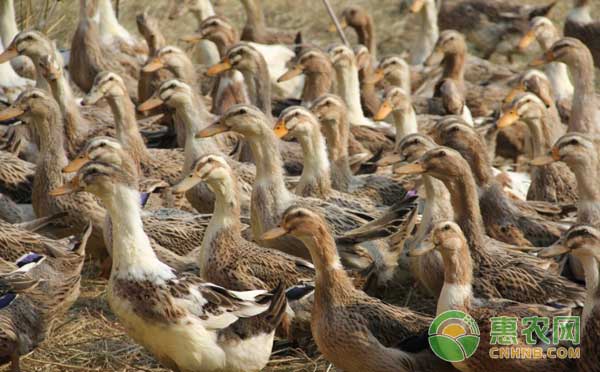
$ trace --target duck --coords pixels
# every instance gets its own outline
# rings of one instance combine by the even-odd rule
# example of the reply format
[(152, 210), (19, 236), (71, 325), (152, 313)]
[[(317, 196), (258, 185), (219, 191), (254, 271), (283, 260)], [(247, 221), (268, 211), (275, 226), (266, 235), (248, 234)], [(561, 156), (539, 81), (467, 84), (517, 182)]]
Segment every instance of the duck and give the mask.
[(584, 265), (586, 280), (587, 295), (580, 326), (581, 332), (581, 357), (576, 363), (580, 371), (593, 371), (596, 366), (595, 356), (598, 351), (598, 345), (596, 337), (600, 329), (599, 316), (600, 306), (599, 281), (598, 283), (600, 258), (599, 253), (600, 231), (595, 227), (583, 224), (572, 226), (559, 241), (552, 246), (546, 248), (539, 252), (540, 257), (551, 257), (568, 252), (578, 258)]
[(129, 336), (153, 355), (164, 367), (175, 370), (204, 371), (236, 371), (261, 370), (268, 362), (272, 347), (275, 328), (279, 325), (284, 315), (287, 303), (283, 287), (279, 286), (274, 291), (258, 290), (241, 292), (231, 291), (201, 279), (195, 274), (178, 273), (157, 258), (144, 231), (141, 217), (140, 196), (131, 175), (112, 165), (98, 162), (90, 162), (81, 168), (71, 182), (53, 189), (50, 193), (55, 196), (78, 192), (92, 193), (103, 201), (113, 222), (113, 266), (107, 288), (107, 298), (109, 306)]
[[(174, 110), (176, 115), (180, 118), (186, 131), (182, 172), (184, 176), (192, 172), (194, 163), (201, 157), (208, 154), (228, 154), (227, 141), (223, 138), (227, 134), (212, 138), (199, 139), (195, 137), (196, 133), (207, 127), (209, 123), (203, 120), (203, 106), (196, 104), (196, 93), (192, 87), (177, 79), (171, 79), (164, 82), (150, 99), (138, 106), (138, 110), (143, 111), (165, 105)], [(248, 211), (250, 207), (250, 196), (255, 177), (256, 170), (254, 165), (249, 163), (243, 163), (228, 157), (230, 164), (240, 178), (239, 182), (241, 191), (240, 197), (243, 211)], [(204, 184), (200, 183), (185, 193), (186, 198), (195, 210), (201, 213), (211, 213), (214, 209), (214, 194)]]
[(532, 166), (545, 166), (557, 162), (564, 162), (574, 174), (576, 178), (578, 200), (576, 204), (577, 208), (577, 222), (581, 224), (585, 224), (600, 228), (600, 195), (594, 185), (594, 179), (600, 169), (600, 164), (598, 154), (598, 145), (593, 137), (589, 135), (580, 133), (567, 133), (558, 139), (553, 145), (548, 155), (539, 156), (531, 161)]
[[(285, 98), (298, 98), (302, 90), (303, 82), (303, 77), (299, 77), (286, 81), (277, 81), (277, 78), (287, 71), (287, 64), (295, 59), (295, 52), (290, 49), (287, 45), (275, 44), (263, 44), (255, 42), (246, 42), (263, 55), (267, 66), (273, 93), (276, 97)], [(207, 39), (214, 42), (218, 49), (220, 57), (224, 57), (227, 53), (227, 50), (241, 41), (236, 30), (229, 20), (220, 16), (211, 16), (201, 22), (197, 31), (193, 34), (185, 36), (181, 40), (191, 43), (197, 43)], [(297, 45), (302, 41), (298, 40)]]
[[(201, 244), (210, 216), (190, 213), (181, 210), (166, 208), (159, 208), (149, 211), (144, 211), (142, 218), (144, 225), (144, 230), (151, 240), (152, 246), (160, 260), (178, 271), (195, 270), (198, 266), (196, 262), (198, 251), (197, 247)], [(138, 180), (140, 176), (134, 161), (118, 140), (110, 137), (96, 137), (89, 140), (82, 152), (61, 171), (65, 173), (74, 173), (90, 162), (102, 162), (115, 165), (120, 167)], [(110, 254), (113, 239), (111, 235), (112, 227), (112, 222), (107, 214), (105, 221), (105, 241)], [(143, 200), (151, 196), (144, 193), (141, 196), (141, 205)], [(151, 180), (145, 180), (147, 184)]]
[(47, 55), (40, 58), (39, 63), (39, 68), (43, 77), (47, 80), (54, 98), (59, 105), (64, 121), (64, 127), (66, 143), (66, 149), (69, 155), (74, 155), (79, 151), (89, 137), (107, 134), (107, 135), (114, 134), (113, 127), (114, 119), (112, 115), (105, 110), (100, 108), (89, 106), (81, 106), (79, 99), (75, 99), (71, 86), (65, 75), (63, 68), (51, 55)]
[(22, 31), (15, 35), (13, 40), (4, 50), (0, 56), (0, 64), (10, 61), (21, 56), (25, 56), (31, 59), (36, 70), (36, 87), (48, 91), (50, 90), (48, 84), (41, 74), (39, 66), (39, 59), (43, 56), (52, 55), (55, 60), (62, 64), (62, 57), (53, 44), (44, 34), (38, 31), (30, 30), (28, 31)]
[(35, 350), (51, 333), (53, 322), (65, 315), (67, 311), (79, 297), (82, 270), (84, 262), (86, 244), (91, 230), (91, 226), (81, 234), (66, 241), (53, 242), (45, 246), (33, 236), (29, 236), (41, 253), (28, 251), (15, 261), (0, 259), (0, 281), (2, 304), (0, 311), (0, 341), (2, 345), (0, 352), (0, 364), (11, 363), (11, 371), (20, 371), (20, 358)]
[[(516, 317), (520, 319), (531, 316), (548, 317), (571, 315), (570, 309), (559, 309), (541, 304), (530, 304), (502, 299), (479, 299), (474, 296), (473, 287), (477, 285), (478, 278), (474, 277), (475, 263), (471, 256), (469, 245), (461, 229), (454, 221), (444, 221), (437, 224), (432, 231), (432, 247), (441, 252), (444, 263), (444, 285), (437, 303), (436, 313), (438, 316), (448, 311), (461, 311), (469, 315), (469, 321), (474, 320), (479, 326), (479, 334), (480, 344), (473, 354), (461, 361), (453, 363), (454, 367), (460, 370), (471, 370), (481, 368), (504, 371), (519, 370), (529, 370), (536, 367), (556, 371), (564, 371), (569, 362), (563, 361), (550, 361), (543, 359), (516, 359), (499, 361), (489, 357), (489, 350), (492, 344), (493, 334), (490, 319), (502, 316)], [(540, 345), (520, 345), (521, 348), (532, 348)], [(412, 254), (420, 254), (418, 250)]]
[(288, 32), (282, 30), (270, 28), (266, 26), (265, 18), (261, 2), (261, 0), (240, 0), (243, 6), (246, 14), (246, 21), (241, 34), (241, 40), (244, 41), (254, 42), (264, 44), (293, 44), (296, 36), (294, 33)]
[(314, 274), (314, 266), (309, 262), (276, 250), (265, 248), (245, 239), (241, 233), (239, 189), (236, 176), (226, 159), (219, 155), (205, 155), (197, 160), (190, 174), (174, 187), (174, 192), (180, 193), (188, 190), (200, 182), (206, 182), (208, 186), (215, 194), (215, 208), (203, 239), (199, 253), (200, 271), (203, 279), (230, 289), (238, 291), (273, 288), (281, 283), (286, 289), (305, 281), (312, 281)]
[(320, 198), (344, 208), (350, 208), (364, 213), (377, 215), (376, 205), (367, 198), (361, 198), (354, 195), (340, 192), (331, 188), (330, 166), (324, 138), (319, 120), (310, 110), (301, 106), (291, 106), (282, 112), (274, 129), (276, 136), (284, 140), (297, 140), (302, 147), (304, 164), (302, 173), (294, 191), (299, 196)]
[[(10, 63), (6, 62), (0, 64), (0, 76), (3, 76), (0, 80), (0, 97), (6, 98), (7, 103), (12, 103), (22, 91), (35, 85), (35, 81), (21, 77), (13, 68)], [(4, 47), (0, 39), (0, 53), (4, 52)]]
[(238, 105), (232, 107), (216, 122), (196, 134), (197, 137), (202, 138), (229, 131), (234, 131), (243, 135), (248, 143), (256, 162), (256, 178), (253, 186), (251, 200), (251, 224), (252, 234), (257, 243), (264, 246), (281, 250), (286, 253), (306, 259), (310, 258), (302, 248), (301, 244), (298, 240), (290, 239), (262, 241), (260, 238), (263, 233), (275, 225), (283, 212), (291, 205), (297, 204), (310, 206), (323, 212), (337, 235), (359, 227), (368, 222), (359, 214), (319, 199), (296, 196), (286, 188), (283, 175), (282, 159), (277, 149), (279, 140), (271, 127), (268, 119), (262, 111), (255, 107), (247, 105)]
[[(419, 208), (422, 212), (421, 220), (416, 230), (406, 244), (408, 253), (429, 242), (431, 231), (438, 222), (453, 219), (454, 215), (449, 192), (443, 182), (431, 176), (424, 174), (422, 177), (425, 196), (419, 200)], [(421, 286), (431, 295), (437, 298), (440, 294), (444, 283), (444, 271), (442, 258), (439, 252), (434, 250), (418, 256), (409, 256), (409, 267), (413, 276)], [(397, 146), (396, 151), (401, 161), (410, 163), (415, 161), (427, 151), (437, 147), (436, 143), (429, 137), (423, 134), (413, 133), (402, 138)]]
[[(17, 23), (14, 0), (5, 0), (0, 5), (0, 43), (3, 47), (10, 45), (14, 38), (19, 33), (19, 29)], [(12, 69), (5, 69), (8, 71), (12, 70), (12, 74), (27, 79), (21, 82), (31, 82), (31, 79), (35, 79), (35, 68), (33, 65), (32, 61), (23, 56), (21, 56), (11, 60), (11, 65)]]
[(342, 28), (351, 27), (356, 33), (358, 40), (358, 44), (366, 46), (373, 60), (377, 60), (377, 48), (375, 30), (372, 18), (366, 9), (358, 5), (350, 5), (342, 11), (340, 19), (340, 24)]
[[(544, 65), (544, 71), (551, 84), (553, 93), (558, 107), (570, 107), (573, 98), (574, 88), (569, 76), (567, 65), (561, 62), (553, 62)], [(523, 51), (536, 39), (544, 51), (549, 50), (561, 37), (560, 33), (552, 21), (545, 17), (535, 17), (530, 22), (529, 29), (519, 42), (519, 49)], [(538, 70), (529, 70), (533, 72)]]
[(574, 0), (574, 6), (567, 15), (564, 25), (564, 36), (579, 39), (589, 48), (593, 56), (595, 66), (600, 66), (600, 46), (597, 41), (600, 34), (600, 22), (592, 19), (590, 12), (590, 0)]
[(98, 5), (95, 1), (80, 0), (79, 22), (71, 43), (71, 50), (68, 68), (72, 80), (84, 93), (88, 93), (92, 88), (96, 77), (101, 71), (111, 71), (121, 76), (126, 84), (128, 95), (137, 102), (137, 79), (140, 73), (141, 62), (136, 58), (122, 52), (117, 48), (108, 46), (102, 43), (100, 29), (100, 22), (95, 19), (98, 12)]
[(305, 77), (301, 96), (301, 104), (306, 106), (319, 97), (330, 92), (334, 83), (334, 70), (330, 58), (326, 53), (315, 47), (308, 47), (302, 49), (295, 60), (291, 62), (286, 72), (276, 79), (279, 82), (285, 82), (298, 76), (302, 75)]
[(375, 115), (373, 119), (377, 121), (385, 119), (388, 115), (392, 114), (395, 128), (395, 147), (397, 148), (401, 140), (408, 135), (419, 132), (416, 113), (412, 105), (410, 94), (399, 87), (393, 87), (386, 92), (384, 100)]
[(418, 28), (417, 37), (413, 40), (410, 48), (411, 52), (409, 61), (411, 65), (422, 65), (429, 56), (432, 53), (439, 36), (439, 29), (437, 19), (438, 8), (435, 0), (411, 0), (410, 11), (418, 17)]
[(531, 5), (518, 2), (495, 0), (483, 2), (476, 0), (467, 0), (465, 1), (454, 1), (442, 3), (438, 13), (438, 23), (441, 30), (454, 29), (467, 35), (469, 42), (475, 45), (483, 54), (485, 59), (490, 59), (495, 53), (504, 51), (500, 48), (509, 42), (509, 52), (515, 49), (510, 41), (511, 37), (519, 35), (527, 26), (529, 20), (537, 16), (547, 16), (554, 6), (556, 1), (538, 5)]
[(180, 173), (180, 168), (184, 160), (183, 152), (176, 149), (148, 149), (140, 132), (135, 113), (135, 106), (127, 93), (126, 85), (121, 77), (115, 73), (104, 70), (95, 77), (94, 84), (87, 95), (82, 99), (82, 106), (95, 105), (104, 98), (108, 103), (115, 119), (116, 136), (141, 168), (144, 175), (157, 179), (162, 179), (170, 184), (174, 184), (179, 181)]
[(328, 224), (320, 214), (307, 208), (292, 206), (286, 210), (277, 226), (262, 235), (262, 240), (275, 239), (288, 235), (300, 240), (310, 253), (316, 270), (314, 302), (312, 308), (311, 327), (313, 336), (319, 350), (327, 360), (337, 368), (352, 372), (365, 371), (417, 371), (449, 370), (449, 366), (443, 361), (434, 356), (427, 348), (404, 350), (401, 342), (411, 337), (417, 336), (428, 329), (432, 318), (405, 308), (393, 306), (354, 288), (351, 280), (343, 268)]
[(31, 198), (34, 178), (36, 168), (34, 164), (20, 158), (16, 155), (8, 151), (0, 150), (0, 161), (2, 165), (0, 168), (0, 193), (4, 194), (19, 203), (27, 203), (31, 202)]
[(349, 150), (349, 140), (351, 132), (347, 109), (344, 101), (338, 96), (331, 94), (327, 94), (320, 97), (311, 104), (309, 108), (321, 123), (321, 127), (327, 143), (327, 152), (330, 163), (331, 183), (333, 189), (370, 199), (377, 205), (384, 206), (390, 206), (402, 199), (407, 192), (402, 184), (384, 175), (375, 174), (365, 175), (354, 175), (351, 170), (352, 159)]
[(381, 102), (379, 95), (376, 89), (376, 80), (374, 75), (373, 60), (367, 47), (363, 45), (357, 45), (353, 50), (356, 60), (359, 76), (361, 103), (363, 110), (368, 117), (373, 117)]
[(398, 55), (392, 55), (384, 57), (380, 60), (377, 68), (375, 71), (375, 77), (376, 82), (384, 81), (385, 85), (389, 87), (399, 87), (408, 93), (412, 93), (411, 80), (411, 69), (405, 59)]
[(543, 260), (525, 253), (507, 249), (502, 249), (484, 241), (486, 226), (477, 196), (477, 187), (468, 163), (457, 151), (444, 147), (438, 147), (424, 153), (417, 161), (395, 169), (398, 174), (425, 174), (433, 176), (443, 182), (449, 191), (454, 212), (454, 220), (465, 235), (474, 264), (474, 277), (473, 288), (476, 296), (483, 298), (502, 298), (528, 304), (559, 304), (563, 307), (574, 308), (581, 306), (584, 300), (584, 293), (580, 287), (565, 278), (560, 277), (550, 261)]
[[(533, 93), (523, 93), (514, 98), (509, 107), (505, 109), (497, 124), (500, 129), (514, 124), (518, 119), (525, 122), (531, 134), (533, 157), (538, 157), (547, 153), (559, 137), (564, 134), (564, 129), (557, 114), (552, 115), (551, 111), (546, 108), (546, 104)], [(555, 203), (571, 204), (577, 202), (576, 177), (564, 163), (556, 163), (542, 167), (535, 167), (531, 173), (531, 184), (527, 196), (527, 200), (538, 200)]]
[(64, 216), (54, 222), (53, 234), (58, 238), (68, 236), (78, 232), (87, 227), (88, 221), (92, 222), (93, 228), (87, 250), (91, 256), (97, 259), (102, 259), (106, 257), (106, 250), (103, 237), (103, 223), (106, 211), (92, 195), (76, 195), (64, 198), (48, 197), (48, 190), (60, 186), (64, 181), (64, 177), (61, 171), (68, 163), (67, 155), (64, 146), (64, 137), (62, 116), (57, 103), (48, 93), (40, 89), (35, 88), (21, 94), (15, 103), (8, 109), (0, 113), (0, 118), (18, 117), (25, 122), (32, 132), (40, 152), (36, 166), (31, 198), (34, 212), (38, 218), (66, 212)]
[(20, 223), (24, 221), (26, 217), (20, 207), (8, 196), (4, 194), (0, 193), (0, 220), (11, 223)]
[(442, 123), (433, 128), (430, 133), (436, 142), (442, 146), (448, 146), (459, 152), (468, 163), (479, 190), (473, 195), (478, 195), (486, 230), (491, 237), (509, 244), (520, 246), (546, 246), (557, 240), (563, 229), (562, 225), (546, 219), (536, 212), (540, 209), (531, 203), (525, 202), (508, 196), (501, 185), (493, 175), (493, 170), (484, 142), (479, 134), (469, 125), (457, 122)]
[(467, 52), (466, 42), (463, 35), (456, 31), (452, 30), (447, 30), (441, 33), (432, 53), (424, 63), (427, 67), (433, 65), (436, 60), (443, 56), (442, 63), (444, 67), (444, 71), (442, 77), (435, 87), (434, 97), (440, 97), (447, 114), (461, 116), (468, 124), (473, 125), (473, 118), (470, 110), (466, 102), (466, 88), (464, 80), (464, 65)]
[[(216, 78), (211, 94), (212, 98), (212, 103), (211, 112), (217, 115), (221, 115), (225, 111), (232, 105), (246, 103), (250, 102), (244, 81), (243, 75), (237, 69), (232, 69), (222, 73)], [(182, 41), (193, 43), (206, 40), (214, 43), (218, 49), (219, 55), (225, 55), (230, 46), (234, 45), (238, 40), (237, 32), (233, 27), (225, 18), (218, 16), (211, 16), (202, 21), (194, 34), (182, 37)]]
[(530, 65), (534, 67), (538, 67), (553, 62), (560, 62), (564, 63), (569, 67), (574, 83), (574, 91), (570, 119), (568, 123), (568, 132), (595, 133), (600, 133), (600, 125), (598, 125), (600, 118), (600, 112), (594, 86), (595, 76), (593, 59), (589, 49), (579, 40), (572, 38), (562, 38), (553, 44), (551, 48), (544, 53), (544, 55), (533, 60)]

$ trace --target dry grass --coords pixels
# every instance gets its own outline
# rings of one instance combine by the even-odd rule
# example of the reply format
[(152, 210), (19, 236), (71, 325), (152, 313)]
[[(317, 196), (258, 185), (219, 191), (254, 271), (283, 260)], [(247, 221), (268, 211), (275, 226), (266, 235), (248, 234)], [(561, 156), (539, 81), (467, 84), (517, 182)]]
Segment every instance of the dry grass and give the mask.
[[(24, 371), (58, 372), (65, 371), (166, 371), (157, 364), (150, 355), (129, 339), (110, 311), (105, 299), (106, 281), (94, 279), (94, 272), (88, 268), (83, 281), (81, 296), (65, 317), (58, 320), (49, 338), (33, 353), (22, 359), (22, 367)], [(325, 47), (339, 40), (326, 30), (330, 22), (320, 0), (297, 1), (293, 0), (262, 0), (267, 10), (267, 23), (283, 28), (302, 31), (306, 39)], [(37, 25), (58, 41), (59, 47), (68, 48), (76, 26), (78, 1), (72, 0), (16, 0), (17, 14), (25, 27)], [(415, 31), (410, 25), (411, 16), (400, 13), (399, 0), (357, 0), (351, 2), (363, 5), (370, 10), (376, 22), (380, 56), (403, 52)], [(318, 355), (309, 355), (301, 349), (293, 347), (283, 341), (277, 341), (267, 371), (335, 371), (334, 367)], [(398, 278), (398, 287), (386, 293), (385, 298), (390, 302), (432, 314), (435, 307), (434, 301), (412, 287), (409, 277)], [(131, 32), (135, 30), (135, 15), (149, 5), (151, 14), (158, 16), (166, 14), (168, 7), (167, 0), (148, 1), (120, 0), (120, 20)], [(165, 35), (170, 42), (184, 46), (177, 41), (178, 37), (194, 31), (197, 23), (189, 14), (175, 21), (159, 17)], [(243, 10), (238, 0), (216, 0), (217, 12), (228, 17), (237, 25), (243, 25)], [(552, 12), (552, 18), (559, 20), (563, 18), (569, 5), (569, 1), (561, 1)], [(341, 0), (331, 0), (333, 7), (339, 11), (347, 1)], [(527, 0), (527, 4), (546, 3), (550, 0)], [(348, 31), (351, 42), (355, 41), (355, 33)], [(600, 3), (595, 7), (600, 10)]]

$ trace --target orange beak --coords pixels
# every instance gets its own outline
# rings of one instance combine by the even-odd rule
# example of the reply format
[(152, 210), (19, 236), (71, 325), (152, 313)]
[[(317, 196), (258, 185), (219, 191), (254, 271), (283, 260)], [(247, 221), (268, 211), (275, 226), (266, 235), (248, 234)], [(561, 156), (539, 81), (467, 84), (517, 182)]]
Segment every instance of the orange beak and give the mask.
[(420, 11), (425, 3), (425, 0), (414, 0), (410, 8), (410, 10), (412, 13), (416, 13)]
[(520, 83), (518, 86), (511, 90), (504, 100), (504, 103), (509, 103), (513, 101), (516, 96), (526, 91), (526, 89), (523, 83)]
[(137, 108), (139, 112), (143, 112), (151, 110), (157, 107), (160, 107), (164, 103), (162, 99), (161, 99), (157, 96), (153, 96), (138, 106)]
[(535, 30), (529, 30), (521, 39), (519, 42), (518, 47), (519, 50), (524, 51), (536, 38)]
[(207, 70), (206, 74), (210, 77), (216, 76), (226, 71), (230, 70), (234, 67), (233, 66), (229, 60), (228, 58), (224, 58), (221, 62), (217, 64), (212, 66)]
[(87, 154), (86, 155), (80, 156), (75, 159), (68, 164), (67, 166), (63, 168), (62, 172), (65, 173), (72, 173), (76, 172), (80, 169), (85, 165), (91, 161)]
[(411, 164), (407, 164), (400, 167), (396, 168), (394, 172), (397, 174), (402, 175), (421, 174), (426, 172), (426, 170), (421, 164), (417, 163), (413, 163)]
[(8, 61), (18, 56), (19, 54), (16, 48), (12, 43), (1, 55), (0, 53), (0, 63), (3, 63)]
[(376, 84), (383, 80), (385, 76), (385, 73), (383, 68), (377, 68), (374, 73), (372, 78), (373, 78), (372, 82), (370, 83)]
[(63, 185), (50, 191), (49, 194), (51, 196), (61, 196), (71, 194), (82, 190), (79, 186), (79, 182), (77, 176), (70, 181), (70, 182), (66, 183)]
[(160, 57), (155, 57), (142, 68), (142, 71), (148, 73), (156, 71), (164, 67), (165, 66)]
[(186, 42), (191, 43), (195, 43), (203, 39), (203, 36), (199, 34), (190, 34), (192, 35), (187, 35), (182, 37), (180, 40)]
[(502, 117), (498, 120), (497, 125), (498, 128), (501, 129), (512, 125), (519, 120), (519, 116), (517, 112), (514, 110), (510, 110), (502, 115)]
[(214, 136), (220, 133), (222, 133), (230, 131), (230, 128), (217, 122), (210, 125), (197, 133), (195, 137), (198, 138), (205, 138)]
[(551, 155), (547, 156), (541, 156), (536, 158), (531, 161), (530, 160), (530, 165), (537, 166), (542, 166), (550, 164), (556, 161), (560, 161), (561, 160), (559, 148), (555, 147), (553, 147), (551, 151)]
[(286, 122), (283, 120), (279, 120), (276, 125), (274, 129), (275, 134), (278, 138), (282, 138), (286, 136), (288, 134), (288, 130), (286, 127)]
[(384, 100), (377, 112), (373, 118), (376, 121), (383, 121), (393, 110), (391, 102), (387, 99), (385, 100)]
[(266, 232), (261, 236), (261, 240), (271, 240), (279, 238), (288, 234), (287, 230), (281, 227), (276, 227)]
[(20, 116), (25, 113), (24, 112), (24, 111), (18, 108), (14, 107), (10, 107), (0, 112), (0, 121), (4, 121), (12, 119)]
[(531, 62), (530, 61), (530, 66), (533, 67), (538, 67), (554, 61), (555, 59), (554, 53), (552, 51), (548, 51), (541, 56), (542, 57), (537, 58)]
[(282, 75), (277, 79), (277, 82), (284, 82), (292, 79), (293, 78), (302, 74), (304, 69), (302, 65), (297, 64), (291, 69), (290, 69)]

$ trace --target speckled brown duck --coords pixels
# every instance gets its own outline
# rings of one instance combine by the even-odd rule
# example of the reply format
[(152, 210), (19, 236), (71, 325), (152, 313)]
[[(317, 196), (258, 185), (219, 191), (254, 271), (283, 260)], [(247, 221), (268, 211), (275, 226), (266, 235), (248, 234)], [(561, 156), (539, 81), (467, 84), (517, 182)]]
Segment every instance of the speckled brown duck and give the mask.
[(263, 0), (241, 0), (246, 14), (246, 22), (241, 34), (241, 40), (245, 41), (249, 41), (266, 44), (293, 44), (296, 34), (294, 33), (267, 27), (261, 2)]
[(340, 21), (342, 28), (351, 27), (356, 33), (359, 44), (366, 46), (373, 59), (377, 60), (377, 48), (375, 30), (372, 18), (368, 11), (364, 8), (358, 5), (350, 5), (343, 10), (340, 19)]
[(485, 242), (485, 225), (478, 197), (478, 191), (474, 176), (468, 162), (455, 150), (443, 146), (428, 151), (415, 162), (401, 167), (395, 171), (401, 174), (427, 174), (441, 180), (449, 190), (454, 211), (454, 219), (465, 235), (474, 264), (474, 277), (473, 288), (476, 296), (486, 298), (504, 298), (524, 303), (547, 304), (559, 303), (568, 307), (578, 307), (584, 302), (584, 293), (580, 287), (560, 276), (553, 270), (548, 270), (553, 266), (551, 262), (523, 253), (512, 250), (501, 249)]

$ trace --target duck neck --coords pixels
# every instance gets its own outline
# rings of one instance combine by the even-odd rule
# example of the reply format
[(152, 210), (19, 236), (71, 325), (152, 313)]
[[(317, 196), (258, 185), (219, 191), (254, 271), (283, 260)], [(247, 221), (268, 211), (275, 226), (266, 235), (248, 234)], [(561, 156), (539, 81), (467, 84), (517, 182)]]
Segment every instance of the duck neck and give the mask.
[(347, 274), (344, 270), (337, 252), (336, 246), (333, 238), (324, 226), (319, 226), (318, 230), (311, 236), (299, 238), (309, 250), (316, 271), (315, 286), (315, 302), (314, 306), (326, 307), (341, 303), (343, 303), (350, 298), (354, 290), (353, 284)]
[(89, 130), (88, 123), (82, 116), (78, 105), (75, 100), (69, 83), (61, 72), (56, 79), (49, 82), (53, 95), (59, 106), (64, 119), (66, 140), (67, 140), (70, 153), (76, 151), (77, 146), (88, 131)]
[(15, 12), (14, 4), (14, 0), (4, 0), (0, 2), (0, 39), (3, 45), (9, 46), (19, 31), (17, 26)]
[(306, 105), (313, 101), (319, 97), (329, 92), (331, 88), (332, 84), (332, 70), (330, 67), (329, 71), (314, 71), (306, 72), (305, 76), (305, 80), (302, 93), (302, 104)]
[(374, 61), (377, 57), (377, 50), (375, 34), (372, 18), (370, 16), (366, 16), (366, 23), (360, 27), (356, 27), (355, 30), (357, 34), (359, 44), (363, 45), (367, 47), (371, 56)]
[(411, 103), (406, 109), (396, 110), (393, 111), (394, 122), (396, 130), (395, 142), (397, 146), (403, 138), (408, 135), (418, 132), (417, 118), (414, 110)]
[(196, 0), (194, 6), (190, 7), (190, 13), (192, 13), (198, 22), (200, 23), (205, 19), (212, 16), (216, 15), (213, 6), (209, 0)]
[(112, 253), (113, 267), (110, 280), (120, 279), (166, 281), (173, 278), (174, 275), (171, 268), (159, 261), (143, 228), (141, 216), (140, 199), (138, 191), (124, 185), (121, 184), (114, 186), (113, 194), (109, 197), (103, 197), (103, 203), (109, 212), (112, 223), (113, 246)]
[(312, 132), (305, 136), (300, 136), (298, 139), (302, 148), (303, 156), (303, 170), (298, 184), (296, 188), (296, 194), (306, 196), (325, 198), (331, 194), (331, 186), (329, 161), (327, 155), (325, 141), (318, 128), (316, 126)]
[(256, 174), (255, 183), (260, 184), (269, 185), (275, 195), (279, 195), (283, 199), (289, 198), (290, 193), (285, 186), (283, 171), (283, 163), (276, 138), (271, 128), (265, 122), (260, 129), (261, 133), (257, 135), (247, 136), (246, 139), (250, 146), (254, 158), (256, 162)]
[(196, 72), (192, 63), (186, 56), (184, 61), (181, 65), (173, 66), (170, 69), (176, 78), (180, 80), (193, 87), (197, 86), (198, 78), (197, 80)]
[(463, 174), (448, 181), (443, 181), (450, 193), (450, 198), (454, 211), (455, 220), (461, 228), (464, 234), (469, 246), (473, 252), (477, 252), (484, 247), (484, 240), (485, 231), (478, 198), (479, 193), (472, 172), (468, 171)]
[(241, 0), (243, 5), (247, 16), (245, 28), (262, 29), (266, 28), (265, 17), (261, 7), (260, 0)]
[(567, 98), (569, 99), (573, 97), (574, 89), (573, 85), (568, 74), (568, 68), (566, 64), (559, 62), (555, 62), (548, 64), (545, 68), (545, 72), (549, 79), (553, 90), (553, 92), (557, 101)]
[(598, 175), (598, 163), (596, 154), (591, 153), (582, 161), (568, 164), (575, 175), (577, 180), (578, 193), (580, 202), (589, 202), (600, 203), (600, 190), (597, 186)]
[(226, 178), (208, 181), (209, 186), (215, 195), (215, 199), (214, 212), (205, 232), (202, 243), (200, 254), (200, 266), (201, 272), (205, 272), (209, 257), (213, 255), (212, 250), (220, 246), (211, 244), (218, 233), (226, 231), (229, 235), (241, 236), (241, 231), (240, 216), (239, 187), (235, 179), (229, 174)]
[(239, 39), (237, 35), (233, 29), (231, 29), (231, 32), (219, 32), (215, 34), (209, 36), (208, 40), (209, 40), (215, 44), (219, 52), (220, 56), (224, 56), (227, 54), (227, 50), (233, 45), (239, 41)]
[(125, 93), (118, 96), (109, 96), (107, 100), (112, 110), (116, 126), (116, 137), (130, 153), (137, 164), (140, 164), (149, 161), (150, 156), (140, 133), (135, 115), (135, 107), (128, 95)]
[(417, 37), (411, 50), (411, 65), (421, 65), (431, 54), (439, 37), (439, 33), (437, 9), (434, 1), (426, 1), (419, 15), (418, 20), (419, 20)]
[(524, 119), (531, 134), (533, 157), (539, 157), (548, 153), (551, 147), (563, 133), (560, 127), (561, 123), (553, 123), (548, 112), (541, 116), (542, 117)]
[(580, 260), (584, 269), (587, 294), (583, 312), (582, 329), (583, 329), (591, 314), (593, 309), (600, 301), (600, 269), (598, 260), (594, 257), (590, 257), (588, 256)]
[(348, 65), (342, 66), (336, 66), (337, 85), (338, 93), (347, 105), (349, 117), (361, 119), (365, 117), (363, 113), (360, 98), (360, 85), (358, 77), (358, 71), (354, 61)]
[(257, 63), (255, 71), (244, 69), (239, 71), (244, 75), (244, 78), (252, 104), (259, 108), (267, 117), (271, 117), (271, 89), (270, 80), (266, 64), (263, 59)]
[(472, 291), (473, 271), (473, 263), (469, 253), (468, 247), (466, 243), (461, 248), (460, 252), (454, 252), (442, 255), (444, 264), (444, 283), (437, 305), (437, 315), (449, 310), (469, 310), (473, 295)]
[(568, 132), (595, 133), (600, 133), (600, 111), (597, 106), (595, 91), (595, 77), (593, 61), (589, 52), (586, 52), (571, 69), (575, 82), (575, 92), (572, 105), (571, 116), (568, 127)]
[(195, 135), (210, 124), (207, 120), (202, 120), (203, 115), (200, 111), (202, 108), (194, 103), (194, 99), (190, 98), (182, 102), (175, 107), (177, 116), (183, 123), (186, 130), (184, 150), (184, 160), (183, 169), (184, 173), (189, 173), (193, 166), (194, 162), (202, 156), (209, 153), (221, 153), (213, 138), (196, 138)]
[(455, 52), (453, 53), (447, 53), (444, 58), (443, 78), (447, 78), (452, 79), (456, 81), (462, 82), (464, 79), (464, 69), (466, 57), (466, 52)]
[(346, 113), (341, 113), (336, 124), (324, 126), (324, 132), (328, 144), (327, 148), (331, 169), (332, 188), (339, 191), (348, 192), (350, 188), (350, 184), (353, 176), (349, 163), (348, 143), (349, 137), (349, 125), (348, 118)]
[(108, 37), (115, 37), (123, 40), (129, 43), (133, 42), (133, 36), (119, 23), (112, 5), (111, 0), (98, 0), (98, 8), (99, 20), (98, 22), (100, 34), (103, 38)]

